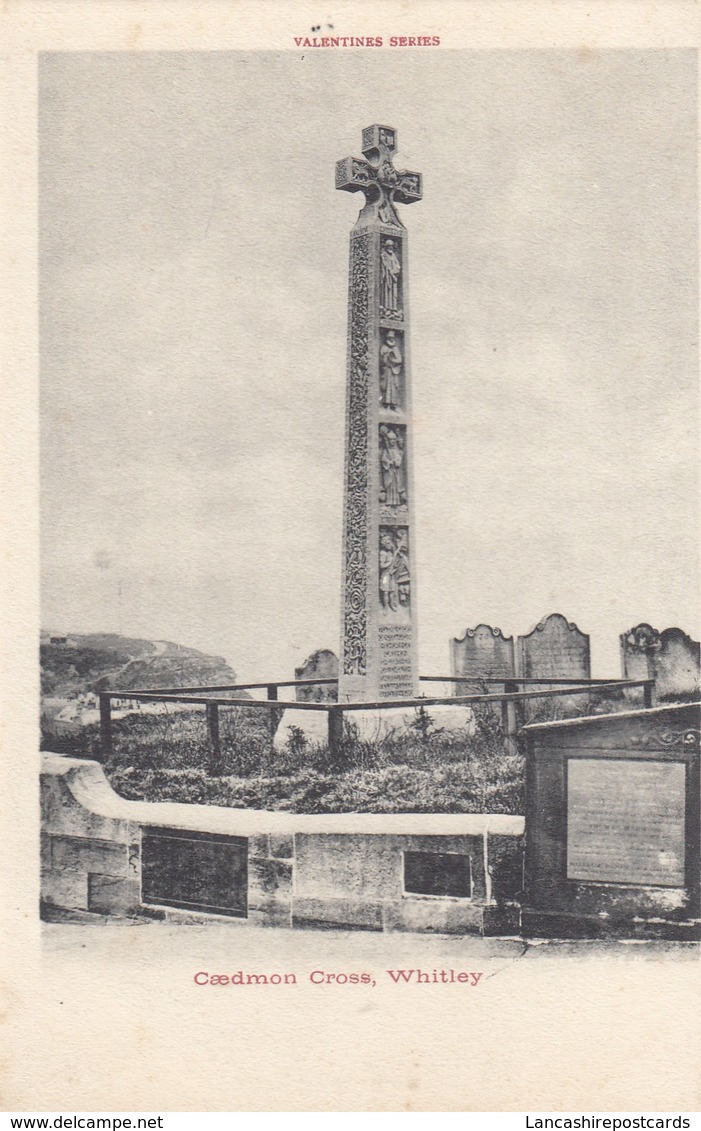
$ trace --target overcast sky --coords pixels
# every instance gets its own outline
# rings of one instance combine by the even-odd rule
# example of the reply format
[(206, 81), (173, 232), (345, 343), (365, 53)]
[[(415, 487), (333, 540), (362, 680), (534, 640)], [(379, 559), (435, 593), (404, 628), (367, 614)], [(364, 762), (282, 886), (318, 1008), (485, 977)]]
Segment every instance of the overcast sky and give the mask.
[(617, 636), (639, 620), (696, 631), (698, 611), (696, 56), (694, 52), (368, 51), (52, 54), (40, 66), (41, 328), (43, 483), (43, 625), (60, 631), (112, 631), (173, 640), (225, 656), (242, 678), (284, 678), (317, 646), (338, 649), (348, 238), (362, 199), (334, 191), (335, 159), (360, 152), (361, 127), (378, 121), (399, 131), (397, 165), (424, 173), (424, 201), (400, 210), (409, 231), (420, 669), (448, 670), (448, 638), (483, 620), (518, 634), (551, 611), (561, 611), (592, 636), (594, 675), (618, 674)]

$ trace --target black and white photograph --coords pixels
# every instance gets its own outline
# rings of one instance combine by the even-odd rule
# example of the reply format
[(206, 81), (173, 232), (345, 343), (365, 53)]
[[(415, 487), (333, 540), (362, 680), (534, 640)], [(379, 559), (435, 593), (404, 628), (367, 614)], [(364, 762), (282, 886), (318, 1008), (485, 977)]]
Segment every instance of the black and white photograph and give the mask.
[[(113, 42), (79, 50), (56, 43), (36, 52), (37, 311), (40, 555), (36, 729), (39, 753), (13, 751), (36, 784), (35, 926), (42, 976), (40, 1023), (53, 1048), (34, 1093), (66, 1108), (300, 1111), (694, 1110), (700, 1093), (689, 1044), (701, 928), (698, 363), (698, 53), (691, 45), (471, 46), (431, 18), (338, 18), (299, 8), (282, 43), (265, 47), (177, 48)], [(189, 1071), (168, 1056), (186, 1034), (213, 1072)], [(19, 1060), (11, 1070), (10, 1107), (32, 1106)], [(683, 1030), (678, 1071), (663, 1081), (657, 1068)], [(667, 987), (641, 1017), (643, 985), (664, 979)], [(62, 1039), (90, 1009), (89, 1037)]]

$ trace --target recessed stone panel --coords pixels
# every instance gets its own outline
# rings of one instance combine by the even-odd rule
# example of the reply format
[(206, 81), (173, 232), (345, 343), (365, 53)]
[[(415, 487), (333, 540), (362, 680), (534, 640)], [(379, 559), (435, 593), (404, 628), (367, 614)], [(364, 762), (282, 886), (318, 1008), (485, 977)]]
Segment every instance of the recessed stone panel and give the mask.
[(248, 838), (223, 836), (154, 827), (144, 832), (142, 842), (142, 902), (245, 918), (247, 912), (248, 860)]
[(472, 894), (471, 861), (469, 855), (453, 853), (435, 853), (415, 851), (405, 851), (404, 856), (404, 891), (411, 894), (434, 896), (448, 896), (464, 898), (470, 898)]

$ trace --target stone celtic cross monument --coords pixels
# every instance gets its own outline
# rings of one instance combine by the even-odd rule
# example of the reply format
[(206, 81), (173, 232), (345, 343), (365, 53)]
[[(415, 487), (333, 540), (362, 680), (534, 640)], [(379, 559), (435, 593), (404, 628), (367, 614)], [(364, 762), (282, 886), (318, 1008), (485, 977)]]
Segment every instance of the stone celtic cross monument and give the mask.
[(339, 702), (414, 697), (418, 691), (409, 339), (408, 270), (407, 234), (395, 206), (422, 199), (421, 174), (395, 170), (392, 159), (397, 147), (397, 130), (374, 124), (361, 132), (364, 160), (348, 157), (336, 164), (336, 189), (364, 193), (365, 202), (350, 237), (349, 297), (343, 555), (343, 576)]

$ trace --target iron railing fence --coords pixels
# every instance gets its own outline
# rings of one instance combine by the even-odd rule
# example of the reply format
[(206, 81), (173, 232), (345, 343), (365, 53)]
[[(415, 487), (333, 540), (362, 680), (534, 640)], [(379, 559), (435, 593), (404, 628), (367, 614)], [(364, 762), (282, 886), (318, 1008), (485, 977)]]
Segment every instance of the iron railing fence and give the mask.
[[(209, 756), (209, 773), (221, 773), (222, 753), (219, 707), (267, 711), (271, 740), (280, 722), (280, 713), (286, 710), (326, 712), (329, 751), (336, 757), (342, 753), (344, 715), (359, 711), (380, 711), (399, 708), (408, 709), (435, 706), (473, 706), (492, 703), (500, 705), (504, 740), (507, 750), (514, 750), (519, 723), (517, 706), (530, 700), (576, 696), (641, 688), (645, 708), (652, 707), (655, 679), (598, 679), (578, 680), (550, 677), (532, 678), (477, 676), (463, 677), (451, 676), (421, 676), (420, 681), (430, 683), (500, 685), (501, 690), (463, 695), (434, 696), (348, 703), (279, 699), (279, 689), (338, 684), (338, 679), (328, 678), (259, 682), (228, 685), (99, 691), (101, 753), (104, 760), (113, 754), (113, 724), (112, 713), (114, 701), (154, 702), (200, 706), (205, 708)], [(266, 690), (266, 699), (240, 698), (232, 693)], [(520, 687), (537, 688), (519, 691)]]

